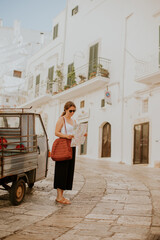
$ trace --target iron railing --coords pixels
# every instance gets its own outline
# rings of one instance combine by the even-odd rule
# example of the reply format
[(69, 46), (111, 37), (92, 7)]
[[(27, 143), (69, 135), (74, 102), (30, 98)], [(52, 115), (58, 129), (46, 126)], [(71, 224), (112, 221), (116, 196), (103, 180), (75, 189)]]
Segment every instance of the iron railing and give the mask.
[(135, 74), (136, 72), (135, 77), (136, 79), (152, 74), (155, 72), (157, 72), (159, 70), (158, 57), (159, 56), (152, 56), (150, 60), (148, 61), (146, 61), (136, 60), (135, 67)]
[(110, 66), (111, 60), (103, 58), (97, 58), (82, 66), (74, 69), (73, 70), (73, 71), (68, 74), (64, 75), (63, 80), (55, 80), (51, 81), (47, 79), (41, 83), (36, 85), (34, 90), (34, 88), (32, 88), (29, 92), (29, 97), (34, 98), (38, 97), (39, 96), (43, 96), (47, 94), (54, 95), (54, 94), (65, 90), (69, 88), (71, 88), (82, 83), (90, 80), (98, 76), (100, 76), (106, 78), (110, 78)]

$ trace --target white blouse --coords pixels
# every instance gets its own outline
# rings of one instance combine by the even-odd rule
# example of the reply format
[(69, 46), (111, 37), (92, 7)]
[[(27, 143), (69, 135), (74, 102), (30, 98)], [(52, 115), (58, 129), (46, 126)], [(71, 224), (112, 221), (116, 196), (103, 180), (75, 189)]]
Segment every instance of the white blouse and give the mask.
[(67, 134), (65, 130), (65, 126), (64, 123), (61, 129), (61, 132), (62, 134), (73, 135), (73, 131), (75, 123), (74, 119), (73, 121), (73, 125), (69, 124), (66, 119), (64, 116), (66, 126)]

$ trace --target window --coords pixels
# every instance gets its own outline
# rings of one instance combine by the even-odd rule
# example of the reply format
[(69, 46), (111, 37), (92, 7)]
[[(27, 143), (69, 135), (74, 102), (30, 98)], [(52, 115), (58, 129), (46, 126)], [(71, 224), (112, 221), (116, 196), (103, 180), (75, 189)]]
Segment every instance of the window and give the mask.
[(83, 99), (80, 103), (80, 108), (84, 108), (85, 104), (85, 101)]
[(33, 88), (33, 76), (31, 76), (30, 78), (29, 76), (28, 87), (29, 90)]
[(78, 13), (78, 6), (77, 6), (73, 9), (72, 10), (72, 16)]
[(147, 113), (148, 111), (148, 99), (146, 99), (142, 101), (142, 111), (143, 113)]
[(160, 67), (160, 25), (159, 27), (159, 69)]
[(22, 74), (22, 72), (20, 71), (14, 70), (13, 75), (14, 77), (21, 78)]
[(19, 117), (11, 116), (1, 116), (0, 119), (0, 128), (19, 128), (20, 123), (20, 119)]
[(105, 99), (101, 99), (101, 108), (104, 107), (105, 107)]
[(68, 66), (68, 70), (67, 81), (67, 85), (72, 86), (75, 82), (76, 84), (75, 77), (75, 72), (74, 67), (74, 63), (73, 63), (69, 65)]
[[(83, 145), (82, 143), (80, 146), (80, 155), (84, 155), (87, 154), (87, 137), (85, 137), (85, 141)], [(88, 130), (88, 122), (85, 122), (80, 124), (87, 124), (87, 132)]]
[(89, 60), (89, 72), (88, 70), (89, 77), (88, 75), (89, 79), (96, 76), (97, 71), (98, 57), (98, 43), (90, 47)]
[(35, 94), (36, 98), (39, 94), (40, 80), (40, 74), (36, 76), (36, 83)]
[(48, 92), (52, 93), (53, 83), (53, 78), (54, 70), (54, 66), (52, 66), (52, 67), (48, 69), (48, 74), (47, 87), (47, 92)]
[(35, 120), (35, 133), (38, 137), (46, 135), (45, 134), (40, 118), (39, 117), (39, 116), (36, 115)]
[(58, 37), (58, 24), (54, 26), (53, 33), (53, 40)]

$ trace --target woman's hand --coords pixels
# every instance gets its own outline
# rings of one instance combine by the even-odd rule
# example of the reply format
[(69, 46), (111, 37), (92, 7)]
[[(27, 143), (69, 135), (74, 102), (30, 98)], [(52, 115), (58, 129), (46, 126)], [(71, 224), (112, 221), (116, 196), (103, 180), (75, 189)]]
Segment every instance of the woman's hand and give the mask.
[(74, 138), (74, 135), (66, 135), (67, 140), (68, 139), (70, 139)]

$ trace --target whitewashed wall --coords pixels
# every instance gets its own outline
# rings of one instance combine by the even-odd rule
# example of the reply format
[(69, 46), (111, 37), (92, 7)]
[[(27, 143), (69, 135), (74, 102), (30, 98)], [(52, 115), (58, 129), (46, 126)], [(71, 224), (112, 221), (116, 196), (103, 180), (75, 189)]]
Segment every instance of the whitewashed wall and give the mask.
[[(47, 70), (52, 63), (64, 63), (64, 74), (67, 74), (68, 65), (74, 62), (76, 68), (88, 63), (89, 59), (89, 48), (96, 43), (99, 43), (99, 57), (107, 58), (111, 60), (110, 71), (110, 80), (108, 88), (111, 92), (112, 101), (112, 105), (107, 105), (101, 109), (101, 100), (104, 96), (105, 85), (98, 89), (87, 93), (80, 89), (76, 97), (74, 94), (59, 97), (62, 95), (53, 96), (47, 103), (42, 103), (38, 111), (48, 118), (47, 130), (51, 146), (54, 136), (54, 132), (55, 124), (58, 118), (63, 111), (63, 106), (67, 100), (73, 100), (77, 106), (77, 110), (75, 117), (79, 123), (88, 121), (88, 134), (87, 155), (84, 157), (97, 158), (101, 156), (101, 133), (103, 125), (108, 121), (111, 125), (111, 139), (112, 143), (111, 148), (111, 161), (121, 161), (128, 164), (133, 164), (134, 136), (134, 124), (146, 122), (150, 124), (149, 134), (150, 138), (149, 149), (149, 165), (154, 166), (159, 164), (160, 160), (159, 154), (160, 134), (158, 129), (160, 117), (159, 109), (157, 104), (160, 100), (158, 87), (154, 86), (148, 85), (135, 81), (137, 62), (141, 61), (148, 62), (156, 58), (155, 65), (157, 68), (158, 60), (158, 43), (160, 19), (160, 0), (92, 0), (94, 1), (86, 0), (69, 0), (65, 11), (60, 14), (53, 22), (53, 26), (59, 23), (59, 37), (49, 45), (47, 46), (31, 59), (28, 66), (28, 72), (31, 71), (36, 77), (35, 68), (37, 65), (44, 64), (44, 69), (40, 69), (42, 75), (46, 78)], [(82, 119), (78, 118), (80, 101), (85, 99), (85, 109), (89, 112), (88, 117)], [(149, 105), (147, 113), (142, 113), (142, 100), (147, 97)], [(78, 13), (72, 17), (72, 9), (78, 5), (79, 9)], [(56, 61), (54, 56), (58, 56), (58, 60)], [(63, 47), (60, 46), (62, 42)]]

